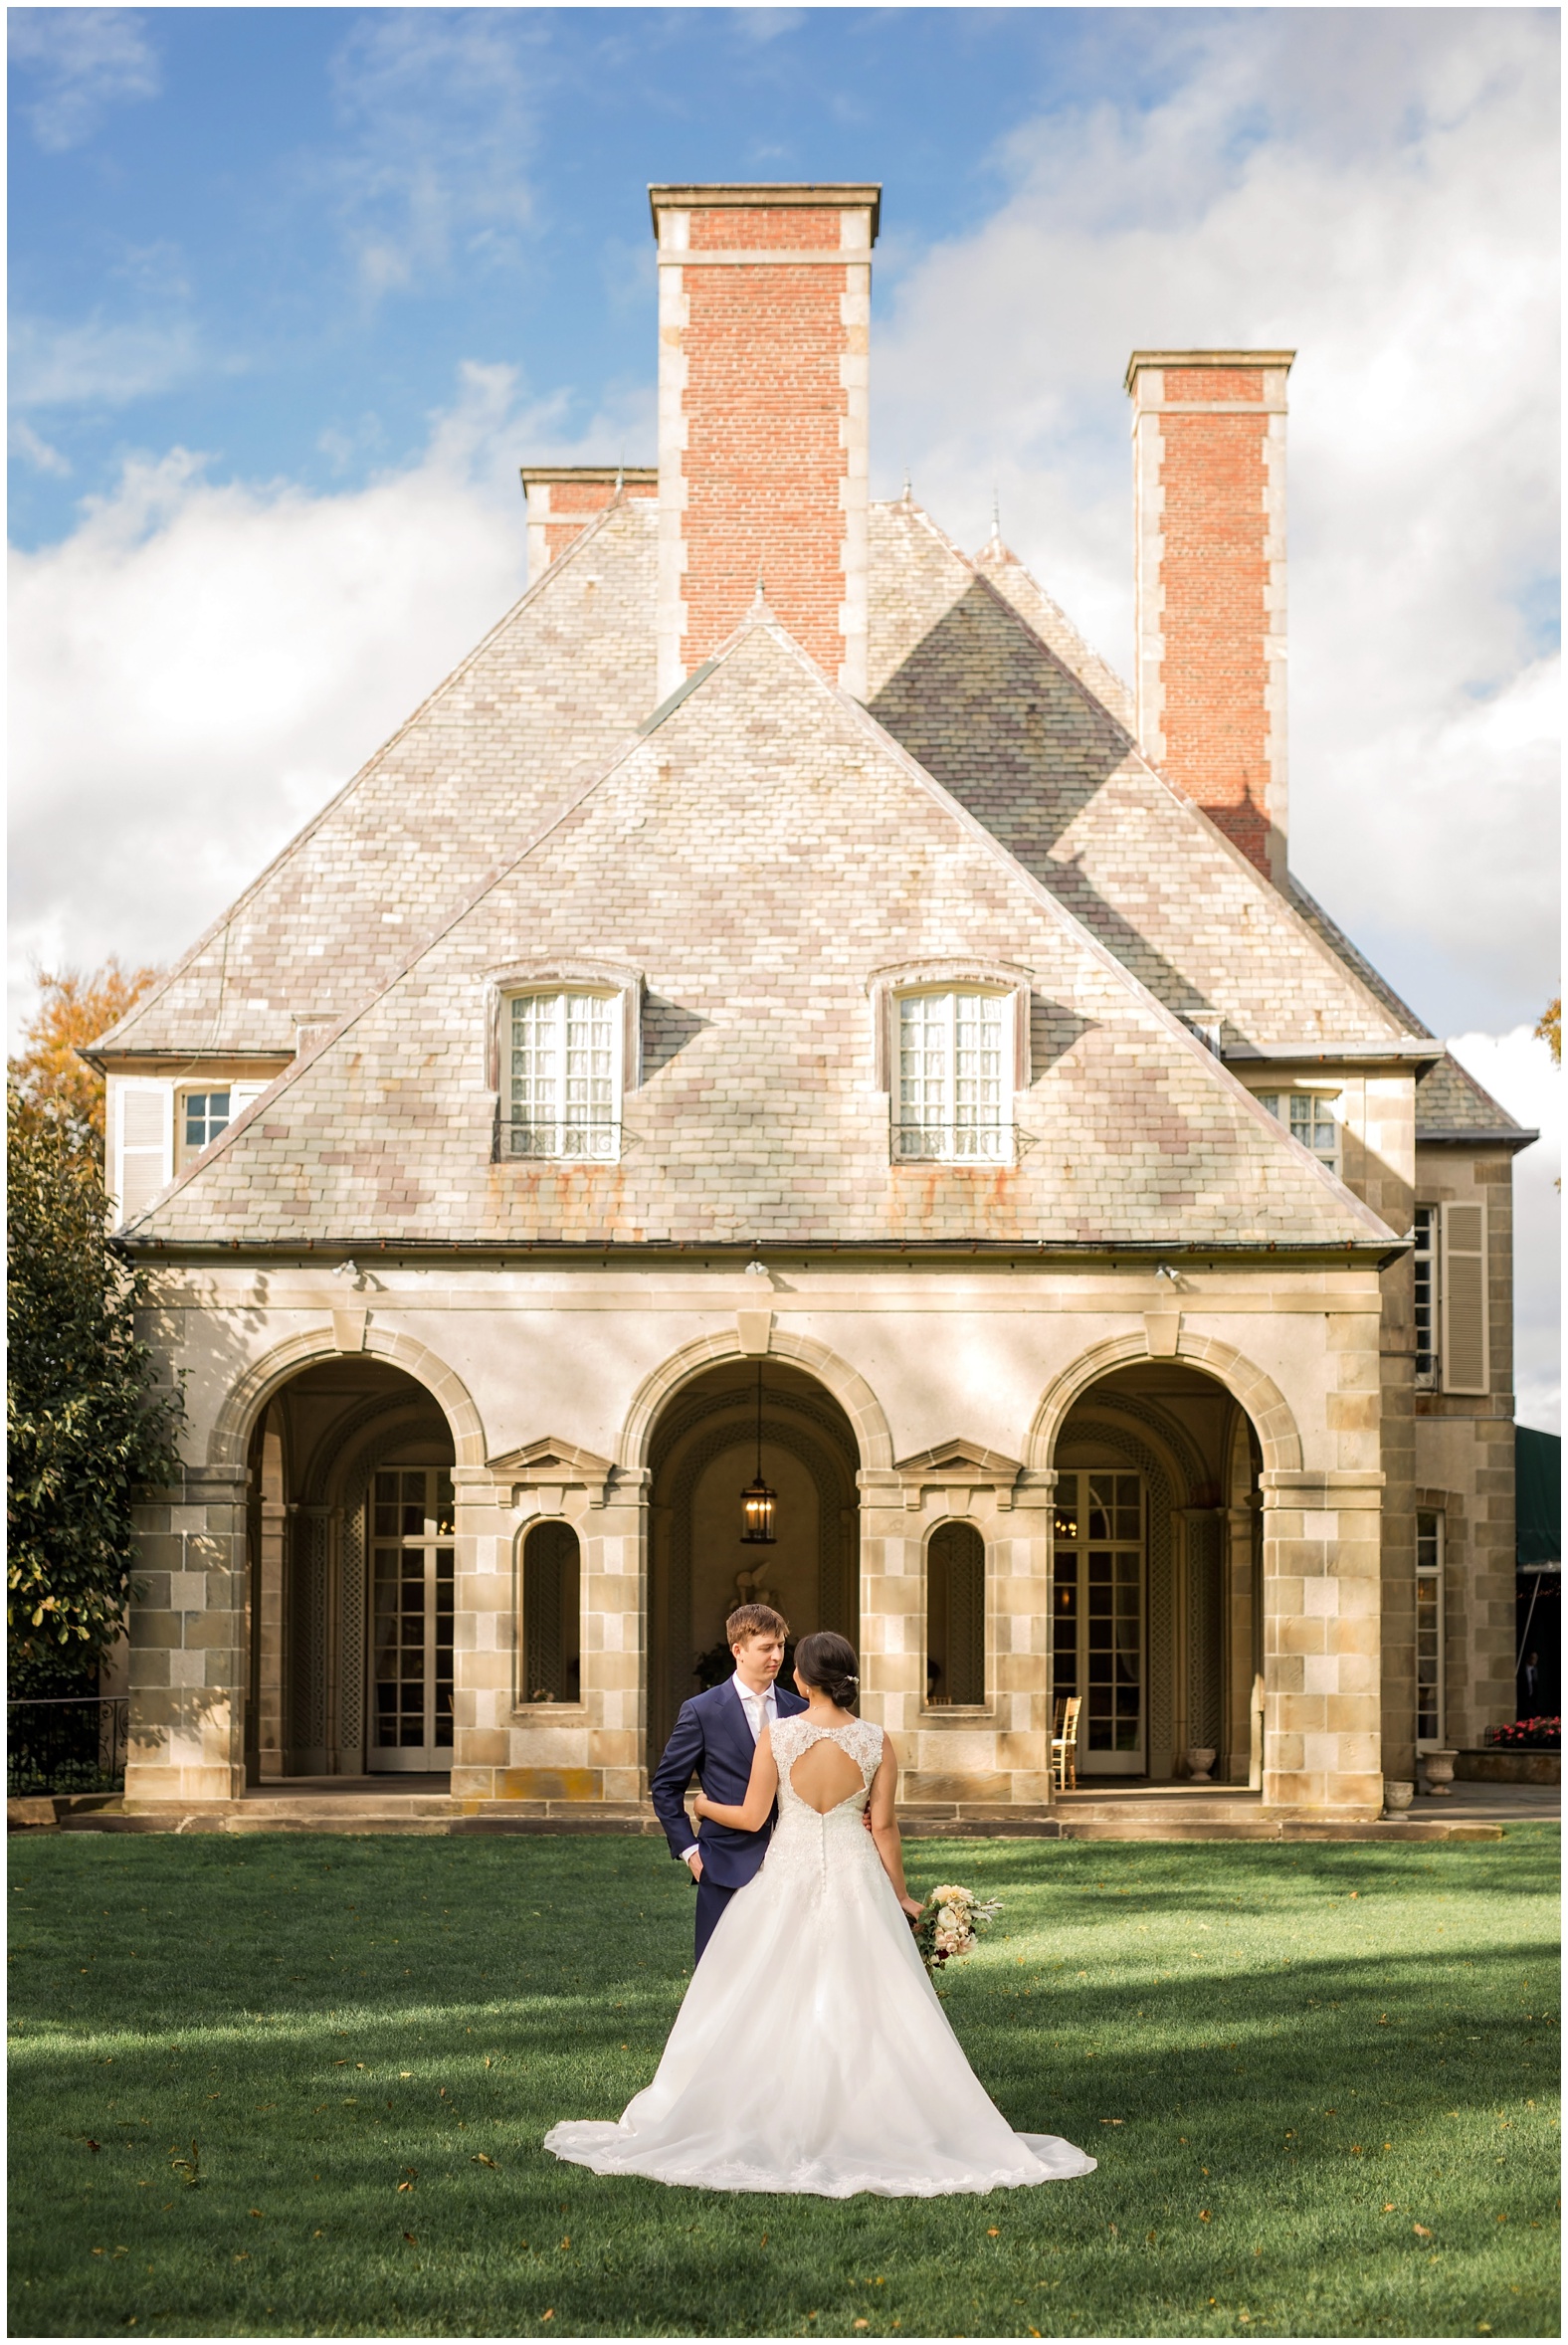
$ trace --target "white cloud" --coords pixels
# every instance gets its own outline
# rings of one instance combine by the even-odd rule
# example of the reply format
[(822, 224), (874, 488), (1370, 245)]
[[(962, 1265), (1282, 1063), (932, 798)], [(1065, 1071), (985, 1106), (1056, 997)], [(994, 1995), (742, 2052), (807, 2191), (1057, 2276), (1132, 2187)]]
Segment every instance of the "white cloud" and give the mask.
[(21, 106), (39, 145), (47, 151), (66, 151), (88, 140), (110, 105), (156, 97), (162, 88), (158, 61), (147, 39), (142, 18), (119, 9), (21, 9), (10, 10), (8, 20), (8, 58), (22, 88), (34, 93)]
[(969, 544), (986, 534), (992, 483), (1001, 489), (1003, 531), (1124, 674), (1131, 629), (1130, 475), (1122, 369), (1132, 346), (1296, 345), (1290, 430), (1292, 857), (1303, 877), (1436, 1021), (1500, 1025), (1544, 1000), (1556, 981), (1552, 673), (1526, 611), (1556, 563), (1557, 349), (1556, 22), (1545, 11), (1281, 11), (1158, 19), (1145, 65), (1166, 89), (1158, 102), (1056, 110), (1014, 135), (1001, 155), (1014, 191), (982, 229), (933, 251), (906, 270), (873, 357), (879, 491), (894, 492), (906, 460), (919, 497)]
[(47, 442), (22, 419), (14, 417), (9, 424), (8, 441), (10, 453), (19, 457), (40, 473), (60, 478), (69, 477), (73, 468), (63, 453)]
[(1516, 1415), (1519, 1422), (1551, 1432), (1561, 1431), (1560, 1334), (1562, 1197), (1556, 1185), (1562, 1172), (1563, 1073), (1528, 1025), (1502, 1034), (1470, 1033), (1452, 1038), (1447, 1045), (1459, 1061), (1524, 1127), (1539, 1130), (1541, 1139), (1514, 1159), (1515, 1360)]
[(114, 494), (83, 503), (81, 524), (61, 544), (11, 555), (12, 984), (22, 1009), (38, 963), (162, 960), (184, 947), (498, 618), (525, 583), (524, 516), (515, 469), (517, 449), (569, 463), (614, 447), (619, 421), (599, 421), (586, 449), (565, 446), (552, 408), (517, 411), (507, 370), (467, 368), (454, 409), (437, 419), (420, 461), (350, 493), (311, 497), (288, 486), (213, 486), (199, 457), (182, 451), (128, 464)]
[(75, 324), (65, 324), (26, 314), (15, 319), (10, 338), (12, 405), (20, 411), (91, 405), (118, 406), (150, 394), (161, 393), (196, 374), (204, 363), (196, 330), (186, 317), (112, 322), (98, 314)]
[(364, 295), (370, 300), (447, 272), (458, 262), (468, 270), (519, 261), (533, 203), (525, 167), (533, 142), (526, 12), (375, 10), (359, 20), (333, 59), (332, 86), (346, 143), (328, 162), (313, 167), (333, 205)]

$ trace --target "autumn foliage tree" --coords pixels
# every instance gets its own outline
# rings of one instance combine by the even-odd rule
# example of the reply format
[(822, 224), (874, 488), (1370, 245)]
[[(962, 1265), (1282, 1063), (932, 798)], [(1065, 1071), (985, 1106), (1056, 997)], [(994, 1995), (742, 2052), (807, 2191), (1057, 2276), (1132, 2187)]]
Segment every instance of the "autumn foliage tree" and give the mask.
[(149, 989), (161, 972), (150, 966), (126, 971), (113, 956), (100, 969), (85, 974), (73, 969), (39, 974), (39, 1006), (23, 1033), (23, 1050), (8, 1063), (25, 1119), (53, 1116), (93, 1151), (101, 1165), (104, 1145), (104, 1084), (101, 1076), (81, 1059), (78, 1052), (110, 1030)]
[(151, 1353), (135, 1324), (144, 1284), (111, 1246), (102, 1169), (102, 1085), (73, 1058), (74, 1037), (91, 1042), (128, 1007), (152, 973), (123, 974), (112, 964), (93, 978), (44, 979), (45, 997), (8, 1080), (9, 1354), (8, 1640), (12, 1695), (82, 1691), (120, 1633), (133, 1570), (132, 1506), (138, 1485), (168, 1481), (176, 1470), (180, 1395), (155, 1386)]

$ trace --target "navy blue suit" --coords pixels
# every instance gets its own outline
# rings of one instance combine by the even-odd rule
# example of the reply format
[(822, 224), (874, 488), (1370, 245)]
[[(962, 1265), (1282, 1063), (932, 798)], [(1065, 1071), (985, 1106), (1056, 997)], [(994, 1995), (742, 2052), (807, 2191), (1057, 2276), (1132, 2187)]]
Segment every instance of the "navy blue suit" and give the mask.
[[(701, 1856), (702, 1875), (696, 1886), (695, 1956), (698, 1961), (723, 1909), (734, 1892), (752, 1879), (762, 1863), (776, 1816), (776, 1807), (758, 1832), (745, 1832), (703, 1819), (694, 1836), (683, 1803), (693, 1772), (706, 1796), (723, 1806), (744, 1804), (756, 1746), (732, 1677), (687, 1700), (682, 1708), (651, 1785), (652, 1802), (676, 1859), (681, 1860), (695, 1838)], [(775, 1683), (776, 1710), (780, 1717), (796, 1714), (808, 1706), (800, 1696)]]

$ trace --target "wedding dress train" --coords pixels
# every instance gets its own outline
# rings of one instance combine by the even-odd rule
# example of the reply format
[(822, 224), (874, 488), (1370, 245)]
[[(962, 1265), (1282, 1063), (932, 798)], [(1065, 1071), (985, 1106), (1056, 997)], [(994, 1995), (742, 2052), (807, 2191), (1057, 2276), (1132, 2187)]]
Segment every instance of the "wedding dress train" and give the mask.
[[(779, 1817), (761, 1870), (731, 1899), (693, 1976), (652, 2083), (629, 2103), (620, 2121), (558, 2123), (543, 2146), (594, 2171), (718, 2190), (924, 2197), (1026, 2186), (1088, 2174), (1097, 2162), (1059, 2136), (1014, 2133), (972, 2072), (921, 1962), (908, 1923), (861, 1816), (882, 1754), (882, 1729), (860, 1720), (832, 1730), (797, 1715), (774, 1723), (771, 1742), (779, 1771)], [(791, 1789), (791, 1766), (825, 1732), (861, 1766), (864, 1787), (824, 1816)]]

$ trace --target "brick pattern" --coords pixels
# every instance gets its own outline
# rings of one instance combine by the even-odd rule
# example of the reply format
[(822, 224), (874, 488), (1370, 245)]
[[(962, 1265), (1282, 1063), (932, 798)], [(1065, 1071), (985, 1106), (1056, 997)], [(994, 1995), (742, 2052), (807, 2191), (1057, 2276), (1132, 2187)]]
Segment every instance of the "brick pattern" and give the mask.
[(621, 498), (656, 498), (659, 479), (655, 470), (599, 467), (523, 469), (522, 477), (527, 499), (529, 586), (579, 537), (590, 522)]
[[(688, 672), (729, 636), (751, 602), (760, 579), (775, 614), (831, 678), (837, 679), (845, 651), (839, 611), (844, 597), (842, 486), (848, 473), (841, 424), (848, 413), (848, 394), (840, 380), (846, 272), (826, 267), (738, 266), (686, 271), (686, 443), (681, 470), (686, 486), (684, 660)], [(768, 215), (729, 212), (696, 217), (727, 227), (770, 220)], [(790, 228), (809, 216), (793, 212), (775, 216)]]
[[(774, 626), (756, 623), (668, 720), (613, 768), (336, 1040), (321, 1046), (250, 1123), (232, 1129), (137, 1230), (166, 1239), (350, 1237), (573, 1240), (1073, 1238), (1378, 1241), (1384, 1227), (1304, 1159), (1271, 1118), (1015, 866), (925, 783), (872, 721), (823, 683)], [(677, 1006), (686, 1039), (625, 1102), (628, 1146), (613, 1166), (490, 1161), (494, 1095), (485, 1087), (485, 984), (525, 947), (531, 954), (612, 956), (644, 967), (651, 998)], [(1037, 1079), (1019, 1100), (1020, 1162), (987, 1169), (888, 1164), (887, 1098), (878, 1091), (870, 979), (879, 967), (960, 953), (1021, 963), (1033, 972)]]
[(1265, 551), (1265, 471), (1262, 417), (1168, 416), (1163, 417), (1164, 553), (1159, 576), (1164, 605), (1163, 768), (1262, 870), (1268, 872), (1269, 722), (1262, 642), (1266, 632), (1269, 565)]
[(1235, 362), (1186, 365), (1132, 362), (1137, 522), (1139, 736), (1163, 773), (1205, 811), (1262, 872), (1282, 884), (1285, 867), (1283, 429), (1285, 367)]

